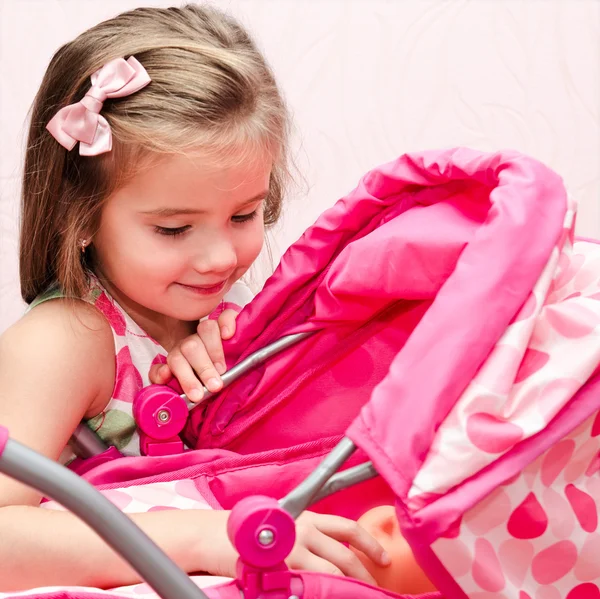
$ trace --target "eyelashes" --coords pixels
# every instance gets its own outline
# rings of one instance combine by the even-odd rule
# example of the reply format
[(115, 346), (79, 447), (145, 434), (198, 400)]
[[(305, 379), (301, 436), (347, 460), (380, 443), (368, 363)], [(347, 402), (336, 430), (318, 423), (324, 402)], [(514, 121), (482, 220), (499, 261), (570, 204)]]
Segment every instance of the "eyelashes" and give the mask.
[(157, 226), (154, 227), (156, 233), (161, 235), (174, 237), (180, 235), (181, 235), (191, 228), (188, 224), (185, 226), (173, 228), (169, 228)]
[(241, 215), (233, 216), (231, 220), (236, 223), (243, 223), (251, 221), (255, 219), (258, 215), (258, 210), (254, 210), (253, 212), (243, 215)]
[[(190, 224), (185, 226), (171, 228), (167, 227), (155, 226), (154, 229), (156, 233), (165, 236), (175, 237), (183, 234), (191, 228)], [(238, 224), (250, 222), (256, 219), (259, 213), (258, 209), (250, 213), (242, 215), (232, 216), (231, 221)]]

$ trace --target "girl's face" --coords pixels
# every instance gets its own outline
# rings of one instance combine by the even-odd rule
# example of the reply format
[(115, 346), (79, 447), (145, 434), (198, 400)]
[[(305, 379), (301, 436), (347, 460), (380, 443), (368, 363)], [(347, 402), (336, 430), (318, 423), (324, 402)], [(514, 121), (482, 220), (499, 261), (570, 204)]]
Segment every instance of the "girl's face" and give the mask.
[(156, 322), (183, 321), (196, 321), (210, 313), (220, 302), (233, 283), (245, 273), (260, 253), (264, 240), (263, 205), (268, 191), (272, 161), (268, 159), (249, 161), (226, 167), (209, 166), (200, 157), (177, 156), (166, 158), (152, 167), (143, 170), (125, 185), (109, 197), (102, 211), (100, 227), (93, 239), (97, 274), (117, 300), (151, 335)]

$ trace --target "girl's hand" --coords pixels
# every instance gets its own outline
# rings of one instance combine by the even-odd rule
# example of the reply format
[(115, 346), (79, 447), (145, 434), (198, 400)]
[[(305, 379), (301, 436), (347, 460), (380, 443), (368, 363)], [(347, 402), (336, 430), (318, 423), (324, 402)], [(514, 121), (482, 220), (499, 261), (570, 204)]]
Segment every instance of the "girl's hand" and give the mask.
[[(364, 529), (352, 520), (336, 516), (305, 512), (296, 520), (296, 543), (286, 562), (291, 569), (306, 570), (351, 577), (375, 586), (375, 580), (354, 552), (346, 544), (366, 555), (376, 564), (384, 567), (390, 565), (390, 560), (382, 546)], [(226, 528), (229, 512), (225, 511), (211, 512), (212, 531), (203, 531), (205, 542), (205, 550), (210, 556), (204, 566), (211, 574), (234, 577), (237, 555), (226, 534)]]
[(197, 328), (197, 333), (186, 338), (173, 348), (168, 355), (166, 364), (157, 364), (152, 366), (149, 373), (150, 382), (154, 384), (166, 384), (173, 376), (177, 379), (187, 397), (194, 402), (200, 402), (203, 397), (202, 383), (210, 392), (217, 392), (221, 389), (223, 384), (220, 375), (225, 374), (226, 368), (222, 340), (231, 338), (235, 334), (237, 312), (232, 309), (225, 309), (217, 320), (207, 319), (200, 322)]
[(375, 580), (356, 555), (346, 544), (368, 556), (375, 563), (384, 567), (390, 565), (390, 559), (382, 546), (367, 531), (352, 520), (337, 516), (319, 514), (305, 511), (296, 521), (296, 543), (286, 562), (290, 568), (320, 572), (351, 577), (376, 586)]

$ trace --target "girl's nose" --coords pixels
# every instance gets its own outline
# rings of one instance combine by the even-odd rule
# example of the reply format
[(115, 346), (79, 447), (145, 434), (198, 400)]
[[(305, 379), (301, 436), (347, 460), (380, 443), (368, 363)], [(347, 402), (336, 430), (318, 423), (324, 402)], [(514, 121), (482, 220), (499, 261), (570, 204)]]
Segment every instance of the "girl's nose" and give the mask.
[(226, 236), (213, 236), (205, 241), (195, 257), (193, 265), (195, 270), (202, 274), (211, 273), (229, 273), (234, 270), (237, 265), (237, 256), (234, 246)]

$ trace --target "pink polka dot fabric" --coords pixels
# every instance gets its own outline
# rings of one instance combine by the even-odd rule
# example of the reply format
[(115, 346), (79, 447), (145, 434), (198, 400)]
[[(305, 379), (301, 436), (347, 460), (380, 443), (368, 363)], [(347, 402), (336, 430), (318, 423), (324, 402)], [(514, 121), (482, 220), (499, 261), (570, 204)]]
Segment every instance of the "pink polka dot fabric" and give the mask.
[[(18, 593), (0, 593), (0, 599), (14, 599), (18, 597), (32, 599), (162, 599), (146, 582), (132, 585), (123, 586), (107, 590), (102, 590), (98, 588), (81, 586), (43, 587)], [(189, 579), (202, 589), (208, 589), (228, 582), (233, 579), (218, 576), (200, 575), (192, 575)]]
[[(600, 508), (600, 477), (597, 469), (588, 469), (600, 453), (600, 436), (592, 427), (598, 417), (596, 413), (578, 428), (575, 435), (565, 438), (541, 455), (529, 468), (507, 484), (496, 489), (488, 497), (465, 513), (457, 536), (440, 538), (431, 545), (434, 553), (468, 597), (478, 597), (481, 592), (492, 593), (496, 599), (518, 597), (567, 599), (600, 597), (600, 528), (597, 521)], [(584, 448), (587, 458), (576, 471), (576, 477), (569, 473), (573, 457)]]
[[(197, 489), (192, 480), (175, 480), (164, 482), (154, 482), (124, 487), (118, 489), (100, 490), (101, 493), (122, 511), (126, 513), (140, 513), (165, 509), (212, 509), (208, 503)], [(42, 504), (41, 508), (60, 510), (64, 509), (54, 501), (49, 501)]]
[[(569, 235), (564, 235), (533, 292), (437, 432), (436, 438), (409, 491), (407, 505), (417, 510), (460, 485), (495, 464), (504, 455), (517, 450), (520, 443), (542, 433), (599, 368), (600, 349), (600, 245), (587, 242), (571, 243)], [(456, 529), (431, 543), (432, 551), (463, 592), (470, 598), (589, 599), (600, 597), (600, 412), (595, 412), (574, 430), (557, 441), (514, 476), (464, 512)]]
[[(119, 597), (135, 599), (158, 599), (157, 595), (148, 584), (142, 583), (143, 584), (129, 585), (112, 589), (111, 593), (118, 593)], [(225, 583), (232, 579), (218, 576), (200, 575), (189, 577), (199, 588), (205, 589)]]

